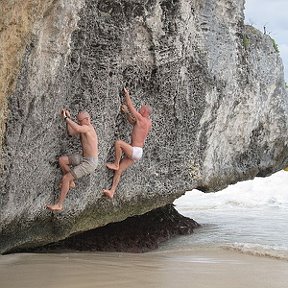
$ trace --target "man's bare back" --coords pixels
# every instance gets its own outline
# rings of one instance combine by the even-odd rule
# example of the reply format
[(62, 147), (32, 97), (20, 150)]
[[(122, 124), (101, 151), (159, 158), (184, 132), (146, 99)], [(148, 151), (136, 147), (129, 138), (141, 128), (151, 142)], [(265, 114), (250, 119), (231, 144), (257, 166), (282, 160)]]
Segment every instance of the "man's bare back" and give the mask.
[(89, 128), (90, 129), (86, 132), (82, 134), (80, 134), (80, 139), (83, 151), (83, 156), (86, 157), (98, 157), (98, 138), (96, 132), (94, 128), (90, 123), (89, 125), (87, 125)]
[(143, 117), (137, 120), (133, 127), (133, 129), (131, 135), (131, 145), (134, 146), (139, 147), (143, 147), (146, 139), (150, 130), (152, 126), (152, 122), (151, 122), (150, 118), (146, 118), (142, 116)]
[[(62, 211), (65, 198), (70, 188), (74, 188), (75, 184), (74, 180), (80, 178), (93, 172), (96, 168), (98, 164), (98, 140), (95, 128), (93, 126), (90, 122), (90, 116), (87, 112), (83, 111), (78, 113), (77, 118), (77, 123), (70, 119), (70, 114), (68, 110), (62, 109), (62, 116), (67, 125), (68, 134), (72, 136), (80, 136), (80, 139), (82, 147), (82, 154), (77, 153), (70, 155), (62, 155), (59, 159), (59, 164), (62, 171), (63, 175), (60, 186), (61, 191), (60, 196), (56, 204), (52, 205), (47, 205), (47, 208), (52, 211)], [(69, 168), (73, 165), (73, 169)]]

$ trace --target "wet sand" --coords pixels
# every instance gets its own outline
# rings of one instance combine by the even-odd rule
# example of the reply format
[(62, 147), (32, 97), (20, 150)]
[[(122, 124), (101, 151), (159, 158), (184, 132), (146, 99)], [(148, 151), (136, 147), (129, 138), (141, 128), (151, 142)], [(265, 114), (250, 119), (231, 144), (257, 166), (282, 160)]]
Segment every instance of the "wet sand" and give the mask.
[(287, 288), (288, 278), (288, 262), (275, 259), (241, 254), (236, 252), (219, 249), (197, 248), (180, 251), (166, 251), (160, 250), (143, 254), (119, 253), (73, 253), (51, 254), (19, 254), (0, 256), (0, 288), (11, 288), (59, 288), (126, 287), (163, 287), (167, 288), (171, 287), (216, 288), (241, 288), (245, 287), (262, 288), (268, 287), (279, 288)]

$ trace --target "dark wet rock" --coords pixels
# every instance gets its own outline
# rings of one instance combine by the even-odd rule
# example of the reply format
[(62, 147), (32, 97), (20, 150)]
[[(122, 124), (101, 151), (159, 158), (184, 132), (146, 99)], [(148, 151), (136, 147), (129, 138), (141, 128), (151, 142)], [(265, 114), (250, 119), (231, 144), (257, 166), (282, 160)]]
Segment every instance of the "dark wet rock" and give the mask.
[(192, 234), (195, 229), (201, 227), (198, 223), (191, 219), (183, 216), (177, 212), (173, 205), (169, 204), (170, 205), (153, 210), (142, 215), (134, 216), (130, 217), (119, 223), (112, 223), (100, 228), (95, 229), (74, 235), (64, 240), (34, 249), (23, 251), (30, 252), (38, 252), (45, 253), (49, 252), (78, 251), (106, 251), (129, 252), (137, 253), (142, 252), (146, 252), (158, 248), (161, 243), (170, 239), (175, 236)]

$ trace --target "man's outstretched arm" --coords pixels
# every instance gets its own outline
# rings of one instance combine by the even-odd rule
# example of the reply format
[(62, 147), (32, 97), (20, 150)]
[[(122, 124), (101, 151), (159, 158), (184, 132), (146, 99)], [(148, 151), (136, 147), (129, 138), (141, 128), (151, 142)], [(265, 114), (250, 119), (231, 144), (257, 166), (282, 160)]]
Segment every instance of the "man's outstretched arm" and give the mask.
[(121, 107), (121, 111), (125, 114), (128, 121), (131, 125), (134, 125), (136, 122), (136, 120), (134, 116), (132, 115), (131, 114), (127, 106), (128, 105), (123, 104)]
[(66, 123), (66, 127), (68, 134), (68, 135), (73, 136), (80, 134), (78, 133), (69, 125), (68, 124), (66, 120), (67, 118), (71, 118), (70, 113), (67, 109), (62, 109), (61, 114), (62, 117)]
[(62, 116), (63, 118), (66, 122), (68, 133), (68, 134), (72, 136), (79, 135), (80, 133), (84, 133), (88, 131), (89, 129), (89, 127), (85, 125), (82, 126), (73, 121), (70, 117), (70, 114), (68, 110), (64, 109), (62, 111)]
[(128, 107), (128, 108), (131, 113), (135, 118), (135, 121), (137, 121), (137, 119), (141, 119), (142, 116), (141, 115), (136, 109), (130, 97), (130, 96), (129, 92), (127, 88), (123, 88), (124, 92), (126, 103)]
[(67, 126), (69, 130), (69, 126), (71, 130), (76, 131), (76, 134), (84, 133), (88, 132), (90, 128), (86, 125), (82, 125), (82, 126), (78, 124), (69, 118), (67, 116), (66, 120)]

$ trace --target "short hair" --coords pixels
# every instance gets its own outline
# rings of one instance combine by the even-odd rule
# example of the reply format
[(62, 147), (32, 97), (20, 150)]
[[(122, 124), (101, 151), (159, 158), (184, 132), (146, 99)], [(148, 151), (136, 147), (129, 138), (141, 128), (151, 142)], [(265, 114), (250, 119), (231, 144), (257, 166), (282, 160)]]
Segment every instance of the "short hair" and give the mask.
[(145, 104), (144, 107), (146, 107), (149, 114), (149, 116), (152, 112), (152, 107), (149, 105)]
[(90, 116), (88, 112), (86, 111), (80, 111), (78, 114), (77, 118), (79, 118), (80, 115), (83, 116), (83, 119), (88, 118), (90, 119)]

